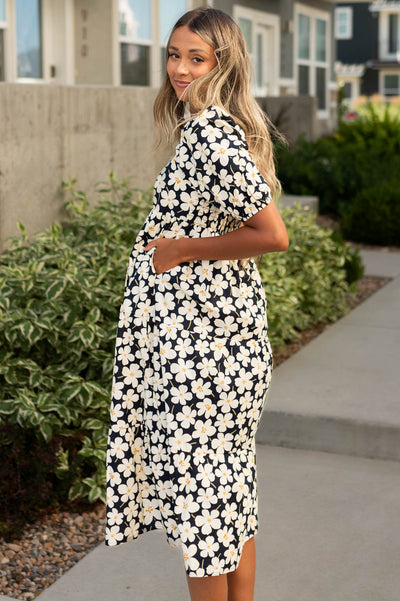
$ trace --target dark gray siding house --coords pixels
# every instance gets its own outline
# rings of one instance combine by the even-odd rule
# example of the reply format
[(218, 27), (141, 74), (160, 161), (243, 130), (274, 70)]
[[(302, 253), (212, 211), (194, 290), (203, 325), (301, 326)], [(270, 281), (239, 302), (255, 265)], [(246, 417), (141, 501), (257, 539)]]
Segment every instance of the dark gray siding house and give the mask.
[(372, 2), (337, 2), (335, 10), (335, 31), (337, 60), (335, 69), (339, 83), (345, 85), (345, 95), (350, 101), (355, 99), (360, 95), (370, 96), (378, 93), (387, 97), (400, 95), (400, 2), (381, 0)]

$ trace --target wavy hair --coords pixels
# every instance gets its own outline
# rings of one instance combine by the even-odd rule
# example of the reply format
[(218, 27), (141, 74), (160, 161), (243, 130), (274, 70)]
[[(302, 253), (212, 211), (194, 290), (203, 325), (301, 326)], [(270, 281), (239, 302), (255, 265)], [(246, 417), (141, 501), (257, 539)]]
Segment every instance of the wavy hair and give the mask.
[[(205, 7), (200, 7), (185, 13), (173, 27), (167, 46), (166, 60), (168, 60), (168, 50), (173, 33), (180, 27), (186, 26), (214, 49), (217, 65), (209, 72), (192, 81), (187, 89), (189, 101), (192, 113), (199, 113), (211, 105), (215, 105), (225, 110), (243, 128), (250, 153), (258, 169), (270, 187), (273, 194), (280, 191), (280, 184), (276, 176), (270, 131), (278, 138), (282, 138), (250, 93), (251, 65), (245, 40), (240, 29), (233, 19), (221, 10)], [(179, 139), (180, 131), (186, 121), (184, 102), (178, 99), (166, 72), (162, 85), (154, 102), (154, 118), (157, 131), (159, 144), (164, 140), (170, 144)]]

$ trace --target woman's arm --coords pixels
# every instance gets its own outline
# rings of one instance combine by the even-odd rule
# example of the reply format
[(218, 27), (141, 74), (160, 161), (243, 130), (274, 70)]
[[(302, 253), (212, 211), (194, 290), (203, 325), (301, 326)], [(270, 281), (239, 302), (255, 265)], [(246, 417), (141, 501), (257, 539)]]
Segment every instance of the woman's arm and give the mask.
[(158, 274), (173, 268), (183, 262), (194, 260), (231, 260), (247, 258), (270, 252), (286, 250), (289, 243), (286, 228), (275, 204), (271, 201), (268, 205), (251, 217), (238, 229), (223, 235), (201, 238), (185, 238), (177, 239), (159, 238), (150, 242), (143, 250), (147, 251), (156, 246), (157, 248), (153, 258), (154, 268)]

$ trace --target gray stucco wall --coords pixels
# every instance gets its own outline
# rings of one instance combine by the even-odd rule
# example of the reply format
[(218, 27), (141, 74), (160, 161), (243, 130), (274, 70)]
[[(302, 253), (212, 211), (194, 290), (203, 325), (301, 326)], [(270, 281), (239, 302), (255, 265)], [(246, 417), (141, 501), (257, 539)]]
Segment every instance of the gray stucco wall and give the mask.
[(148, 88), (84, 86), (53, 86), (1, 83), (0, 91), (0, 245), (8, 237), (17, 233), (16, 221), (23, 222), (29, 233), (41, 230), (52, 222), (62, 218), (63, 195), (61, 191), (61, 182), (70, 178), (77, 178), (80, 190), (90, 191), (97, 182), (106, 179), (111, 169), (120, 177), (132, 177), (133, 184), (140, 188), (147, 188), (168, 158), (168, 152), (154, 152), (154, 135), (152, 107), (156, 91)]

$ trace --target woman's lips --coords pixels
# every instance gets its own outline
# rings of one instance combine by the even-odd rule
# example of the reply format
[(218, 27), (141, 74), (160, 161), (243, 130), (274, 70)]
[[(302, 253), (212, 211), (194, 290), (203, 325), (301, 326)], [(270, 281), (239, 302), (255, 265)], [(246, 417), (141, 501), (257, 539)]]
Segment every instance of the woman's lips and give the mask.
[(175, 80), (175, 85), (178, 87), (184, 88), (188, 86), (190, 83), (190, 82)]

